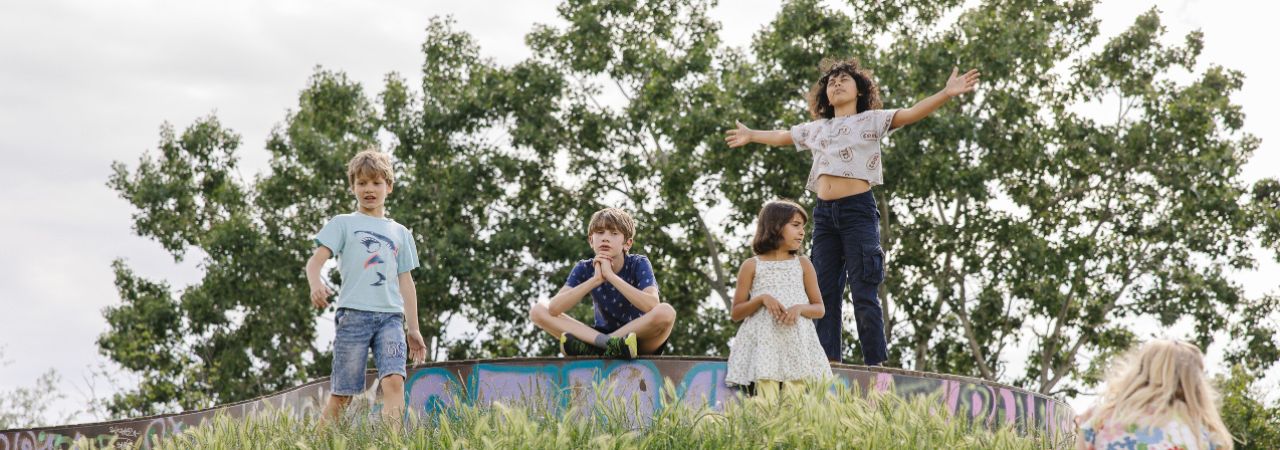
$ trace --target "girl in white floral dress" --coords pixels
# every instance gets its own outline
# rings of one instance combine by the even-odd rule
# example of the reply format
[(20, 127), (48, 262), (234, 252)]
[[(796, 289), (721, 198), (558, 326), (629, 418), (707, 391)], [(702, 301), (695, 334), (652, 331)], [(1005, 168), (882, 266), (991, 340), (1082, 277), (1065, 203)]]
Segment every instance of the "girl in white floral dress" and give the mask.
[(731, 315), (733, 321), (744, 321), (731, 343), (726, 384), (746, 387), (754, 383), (757, 393), (766, 396), (776, 395), (782, 384), (799, 385), (805, 380), (830, 378), (832, 373), (812, 320), (824, 317), (824, 307), (818, 287), (815, 269), (807, 257), (797, 254), (802, 245), (808, 217), (803, 208), (791, 201), (777, 200), (766, 203), (759, 215), (752, 249), (756, 256), (745, 261), (740, 269)]

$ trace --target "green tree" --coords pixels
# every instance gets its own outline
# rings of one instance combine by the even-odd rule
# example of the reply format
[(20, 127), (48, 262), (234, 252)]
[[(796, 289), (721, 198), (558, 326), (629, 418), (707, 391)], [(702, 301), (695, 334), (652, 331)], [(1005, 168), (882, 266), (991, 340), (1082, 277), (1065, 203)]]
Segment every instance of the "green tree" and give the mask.
[[(663, 298), (679, 312), (672, 353), (724, 355), (735, 328), (726, 315), (736, 267), (746, 256), (753, 217), (764, 201), (780, 196), (812, 201), (803, 188), (809, 158), (790, 149), (727, 149), (721, 134), (736, 118), (757, 128), (781, 128), (807, 120), (804, 96), (822, 57), (857, 57), (874, 70), (888, 107), (904, 107), (939, 88), (954, 65), (983, 71), (982, 90), (893, 135), (885, 149), (886, 185), (877, 188), (889, 272), (882, 291), (893, 364), (1012, 382), (1046, 393), (1070, 392), (1097, 379), (1095, 361), (1131, 344), (1133, 320), (1193, 321), (1200, 346), (1213, 344), (1213, 331), (1229, 330), (1245, 343), (1232, 348), (1231, 360), (1264, 369), (1276, 362), (1275, 300), (1246, 298), (1224, 273), (1251, 265), (1248, 248), (1258, 237), (1273, 250), (1280, 239), (1280, 183), (1270, 179), (1247, 187), (1238, 174), (1259, 140), (1240, 131), (1244, 117), (1229, 97), (1244, 82), (1242, 74), (1216, 66), (1196, 69), (1202, 36), (1192, 32), (1181, 45), (1167, 45), (1155, 10), (1092, 54), (1086, 50), (1098, 37), (1092, 2), (989, 1), (964, 10), (958, 1), (855, 3), (852, 16), (812, 0), (793, 0), (742, 49), (723, 46), (706, 0), (628, 1), (567, 0), (558, 7), (561, 24), (536, 26), (525, 38), (534, 56), (511, 66), (498, 65), (448, 19), (432, 19), (426, 29), (420, 85), (391, 73), (375, 99), (339, 72), (318, 69), (267, 143), (271, 170), (252, 181), (235, 176), (239, 137), (208, 116), (178, 134), (166, 124), (156, 158), (145, 154), (133, 170), (118, 162), (109, 185), (138, 208), (135, 231), (164, 245), (177, 260), (198, 248), (205, 279), (180, 291), (133, 274), (121, 260), (115, 266), (122, 303), (104, 312), (112, 328), (99, 339), (103, 352), (143, 379), (138, 389), (118, 396), (112, 409), (121, 414), (195, 408), (264, 394), (328, 372), (328, 349), (317, 348), (302, 266), (312, 246), (310, 236), (331, 216), (351, 210), (343, 165), (357, 150), (377, 144), (394, 155), (398, 179), (388, 203), (390, 216), (414, 230), (423, 265), (415, 271), (422, 328), (436, 359), (554, 353), (554, 344), (526, 320), (529, 301), (556, 291), (574, 261), (587, 257), (584, 222), (600, 206), (632, 209), (640, 223), (635, 249), (654, 261)], [(1081, 112), (1103, 97), (1121, 108), (1114, 121), (1098, 121)], [(1008, 373), (1015, 346), (1032, 352), (1025, 370)], [(459, 320), (477, 327), (461, 336), (445, 336), (445, 326)], [(1165, 72), (1190, 71), (1193, 81), (1175, 84)], [(589, 318), (587, 305), (570, 313)], [(858, 352), (851, 332), (849, 357)]]
[[(887, 279), (882, 291), (893, 362), (918, 369), (1010, 381), (1044, 393), (1071, 393), (1079, 386), (1062, 381), (1096, 382), (1096, 359), (1128, 347), (1135, 338), (1130, 327), (1139, 318), (1155, 319), (1165, 326), (1186, 318), (1196, 323), (1196, 342), (1206, 348), (1217, 331), (1233, 330), (1250, 339), (1249, 352), (1265, 367), (1275, 363), (1275, 340), (1266, 327), (1241, 326), (1276, 314), (1275, 302), (1247, 298), (1223, 273), (1253, 266), (1249, 254), (1254, 237), (1274, 233), (1259, 226), (1261, 217), (1275, 214), (1276, 201), (1258, 201), (1238, 174), (1259, 140), (1240, 131), (1244, 118), (1229, 96), (1244, 82), (1242, 74), (1213, 65), (1197, 74), (1195, 62), (1203, 43), (1200, 32), (1189, 33), (1182, 46), (1166, 46), (1157, 11), (1148, 11), (1096, 53), (1085, 51), (1098, 35), (1091, 2), (990, 1), (960, 12), (954, 4), (882, 4), (860, 7), (851, 17), (813, 2), (793, 1), (753, 42), (755, 61), (746, 61), (726, 83), (734, 86), (747, 117), (761, 126), (781, 127), (799, 121), (801, 86), (817, 77), (812, 68), (823, 56), (855, 56), (874, 69), (888, 107), (904, 107), (937, 89), (952, 66), (980, 68), (984, 84), (971, 100), (962, 99), (890, 138), (885, 151), (886, 184), (877, 191), (882, 211), (882, 241), (889, 254)], [(763, 184), (751, 176), (738, 186), (726, 175), (739, 213), (762, 200), (750, 187)], [(1121, 108), (1114, 122), (1099, 122), (1080, 112), (1105, 97)], [(1023, 373), (1006, 374), (1011, 347), (1030, 347), (1030, 358)], [(794, 162), (795, 169), (775, 192), (794, 192), (801, 184), (803, 163)], [(1163, 74), (1173, 70), (1191, 71), (1195, 80), (1179, 85)], [(784, 163), (752, 161), (738, 173), (757, 173)], [(933, 19), (958, 11), (955, 22), (940, 27)]]
[[(55, 369), (50, 369), (37, 377), (35, 385), (31, 387), (22, 387), (0, 391), (0, 430), (20, 428), (28, 428), (55, 425), (70, 422), (77, 412), (66, 412), (62, 416), (50, 411), (52, 403), (66, 398), (66, 394), (60, 389), (61, 377)], [(8, 366), (12, 362), (4, 359), (4, 347), (0, 345), (0, 367)]]
[[(910, 87), (917, 71), (941, 73), (951, 58), (983, 66), (986, 86), (975, 100), (899, 136), (886, 154), (886, 167), (909, 166), (918, 170), (892, 180), (882, 193), (889, 201), (895, 276), (887, 285), (887, 296), (901, 308), (911, 332), (896, 335), (917, 368), (999, 379), (1007, 358), (1004, 352), (1020, 341), (1030, 343), (1032, 351), (1026, 372), (1015, 376), (1017, 383), (1045, 393), (1073, 392), (1076, 385), (1061, 385), (1064, 380), (1092, 381), (1094, 358), (1127, 348), (1135, 338), (1131, 327), (1138, 318), (1155, 318), (1163, 327), (1185, 318), (1195, 322), (1195, 340), (1203, 349), (1213, 342), (1213, 333), (1229, 329), (1230, 312), (1256, 304), (1224, 276), (1227, 268), (1251, 268), (1249, 254), (1261, 205), (1253, 204), (1239, 171), (1259, 142), (1240, 130), (1244, 119), (1229, 97), (1242, 83), (1242, 74), (1213, 66), (1195, 75), (1202, 35), (1193, 31), (1179, 48), (1166, 46), (1156, 10), (1141, 15), (1129, 29), (1107, 42), (1098, 54), (1081, 53), (1097, 33), (1088, 1), (1055, 5), (994, 2), (962, 14), (954, 27), (925, 42), (886, 54), (913, 70), (881, 75), (886, 84)], [(1099, 97), (1113, 99), (1120, 107), (1114, 122), (1099, 122), (1075, 111)], [(1173, 83), (1161, 74), (1178, 69), (1191, 71), (1196, 78), (1188, 84)]]
[(1236, 448), (1244, 450), (1280, 448), (1280, 404), (1264, 404), (1265, 393), (1256, 388), (1257, 378), (1242, 366), (1237, 365), (1232, 368), (1229, 376), (1219, 376), (1214, 380), (1220, 396), (1221, 404), (1220, 411), (1224, 422), (1238, 444)]

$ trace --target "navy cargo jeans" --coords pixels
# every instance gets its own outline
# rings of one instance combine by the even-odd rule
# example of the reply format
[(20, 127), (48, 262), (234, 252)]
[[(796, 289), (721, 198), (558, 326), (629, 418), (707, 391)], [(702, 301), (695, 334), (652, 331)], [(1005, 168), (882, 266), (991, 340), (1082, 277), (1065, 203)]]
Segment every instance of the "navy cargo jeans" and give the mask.
[(842, 342), (844, 289), (847, 284), (852, 292), (855, 319), (865, 364), (871, 365), (883, 363), (888, 358), (881, 307), (877, 294), (879, 286), (884, 278), (884, 255), (880, 244), (879, 213), (872, 191), (829, 201), (818, 199), (813, 210), (813, 237), (811, 254), (826, 314), (815, 322), (820, 341), (829, 360), (842, 361)]

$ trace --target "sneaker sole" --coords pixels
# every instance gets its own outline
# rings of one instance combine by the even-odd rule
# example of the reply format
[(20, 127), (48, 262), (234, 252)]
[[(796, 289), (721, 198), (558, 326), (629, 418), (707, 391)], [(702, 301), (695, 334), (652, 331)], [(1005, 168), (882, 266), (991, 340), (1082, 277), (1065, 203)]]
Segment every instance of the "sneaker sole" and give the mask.
[(627, 359), (635, 359), (638, 355), (638, 345), (637, 338), (635, 333), (629, 333), (624, 340), (624, 343), (626, 346), (630, 356), (631, 357)]

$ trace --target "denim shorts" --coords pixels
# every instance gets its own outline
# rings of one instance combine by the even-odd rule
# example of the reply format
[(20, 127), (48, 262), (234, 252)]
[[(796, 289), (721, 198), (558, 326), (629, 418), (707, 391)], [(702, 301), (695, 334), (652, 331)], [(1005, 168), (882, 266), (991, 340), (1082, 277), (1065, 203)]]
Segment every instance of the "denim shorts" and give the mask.
[(378, 371), (378, 380), (390, 375), (406, 376), (406, 339), (403, 314), (367, 311), (344, 308), (339, 308), (335, 315), (336, 330), (331, 379), (331, 391), (333, 395), (348, 396), (355, 395), (365, 390), (365, 375), (369, 349), (373, 348), (373, 358)]

